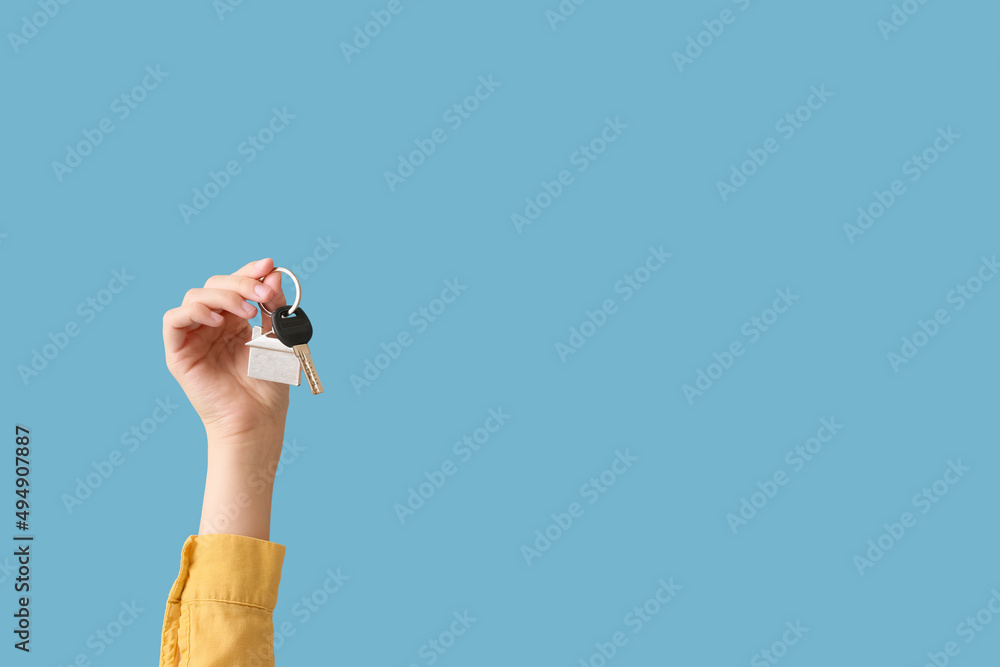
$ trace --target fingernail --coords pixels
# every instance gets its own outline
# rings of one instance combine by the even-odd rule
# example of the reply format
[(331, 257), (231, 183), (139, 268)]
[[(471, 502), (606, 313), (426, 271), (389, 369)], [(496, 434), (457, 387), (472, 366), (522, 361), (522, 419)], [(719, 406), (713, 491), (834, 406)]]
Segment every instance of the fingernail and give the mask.
[(271, 295), (271, 290), (268, 286), (262, 285), (257, 285), (254, 290), (257, 295), (262, 298), (266, 298)]
[(249, 314), (252, 315), (256, 313), (256, 308), (248, 303), (244, 302), (243, 306), (245, 311)]
[(220, 322), (224, 319), (222, 315), (213, 311), (212, 313), (211, 311), (211, 318), (213, 321)]

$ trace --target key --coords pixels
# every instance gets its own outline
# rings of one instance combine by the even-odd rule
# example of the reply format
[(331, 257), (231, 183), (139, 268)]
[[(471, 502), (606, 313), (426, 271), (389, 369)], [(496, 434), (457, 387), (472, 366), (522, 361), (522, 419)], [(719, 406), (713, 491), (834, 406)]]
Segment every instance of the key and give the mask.
[(271, 317), (272, 329), (278, 340), (286, 346), (291, 348), (299, 360), (313, 395), (323, 393), (323, 388), (312, 360), (307, 342), (311, 339), (313, 331), (311, 323), (303, 309), (299, 307), (293, 315), (287, 315), (291, 307), (287, 305), (275, 309)]

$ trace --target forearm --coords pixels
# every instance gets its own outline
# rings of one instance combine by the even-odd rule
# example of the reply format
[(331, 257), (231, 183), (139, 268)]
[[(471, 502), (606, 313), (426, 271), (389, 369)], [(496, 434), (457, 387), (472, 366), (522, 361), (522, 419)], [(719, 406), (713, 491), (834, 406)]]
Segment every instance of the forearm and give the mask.
[(259, 429), (238, 440), (209, 433), (207, 472), (199, 535), (218, 533), (248, 536), (263, 540), (270, 539), (270, 519), (274, 477), (281, 452), (284, 423), (266, 430)]

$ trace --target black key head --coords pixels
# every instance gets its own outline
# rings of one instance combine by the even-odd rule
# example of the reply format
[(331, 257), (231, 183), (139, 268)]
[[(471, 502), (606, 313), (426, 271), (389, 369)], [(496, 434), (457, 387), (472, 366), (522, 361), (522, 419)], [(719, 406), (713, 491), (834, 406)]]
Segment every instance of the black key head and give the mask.
[(274, 310), (271, 318), (273, 331), (280, 342), (290, 348), (298, 345), (307, 344), (311, 338), (313, 333), (312, 325), (302, 307), (297, 308), (294, 314), (288, 315), (290, 305), (285, 305)]

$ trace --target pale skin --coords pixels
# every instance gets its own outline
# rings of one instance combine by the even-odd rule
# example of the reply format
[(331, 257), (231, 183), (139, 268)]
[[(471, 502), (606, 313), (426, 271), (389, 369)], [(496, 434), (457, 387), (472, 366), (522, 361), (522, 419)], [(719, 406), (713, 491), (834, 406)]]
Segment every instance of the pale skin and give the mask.
[[(199, 534), (225, 533), (269, 540), (271, 505), (274, 474), (281, 451), (289, 399), (289, 385), (247, 377), (249, 350), (244, 344), (252, 337), (250, 321), (258, 311), (247, 300), (264, 303), (270, 311), (286, 303), (281, 288), (281, 274), (273, 272), (273, 260), (266, 258), (246, 265), (232, 274), (211, 276), (203, 287), (189, 290), (180, 306), (165, 312), (163, 319), (163, 333), (167, 367), (180, 385), (203, 422), (207, 438), (207, 474)], [(263, 331), (270, 330), (270, 317), (262, 312)]]

